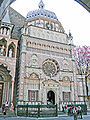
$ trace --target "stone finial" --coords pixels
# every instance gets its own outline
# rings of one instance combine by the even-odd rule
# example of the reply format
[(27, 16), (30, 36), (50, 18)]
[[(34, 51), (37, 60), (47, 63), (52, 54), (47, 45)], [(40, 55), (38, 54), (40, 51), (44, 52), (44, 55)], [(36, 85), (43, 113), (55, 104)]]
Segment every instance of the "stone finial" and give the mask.
[(73, 37), (69, 29), (68, 41), (68, 44), (73, 44)]

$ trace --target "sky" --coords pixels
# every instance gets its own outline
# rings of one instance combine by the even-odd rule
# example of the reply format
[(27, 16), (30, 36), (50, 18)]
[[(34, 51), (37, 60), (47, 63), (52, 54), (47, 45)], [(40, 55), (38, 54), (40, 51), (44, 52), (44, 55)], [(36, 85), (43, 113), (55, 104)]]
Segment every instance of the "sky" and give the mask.
[[(58, 19), (61, 23), (63, 26), (65, 30), (65, 33), (69, 34), (69, 29), (71, 33), (73, 37), (73, 39), (74, 45), (78, 46), (82, 46), (87, 45), (85, 46), (90, 46), (90, 13), (88, 11), (75, 1), (73, 0), (43, 0), (43, 1), (45, 5), (45, 9), (48, 10), (49, 10), (55, 13)], [(32, 11), (38, 9), (38, 5), (40, 1), (41, 0), (17, 0), (13, 3), (12, 3), (11, 7), (15, 9), (18, 12), (25, 17), (26, 17), (27, 13), (30, 11)]]

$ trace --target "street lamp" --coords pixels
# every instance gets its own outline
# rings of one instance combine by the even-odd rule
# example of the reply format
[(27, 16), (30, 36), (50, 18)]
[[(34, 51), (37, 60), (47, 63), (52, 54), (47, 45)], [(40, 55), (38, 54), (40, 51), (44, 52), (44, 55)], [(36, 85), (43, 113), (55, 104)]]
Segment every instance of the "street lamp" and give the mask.
[(88, 85), (87, 80), (90, 74), (89, 73), (89, 62), (87, 62), (86, 70), (85, 75), (86, 88), (86, 93), (88, 99)]
[(83, 64), (80, 64), (80, 73), (82, 81), (83, 94), (83, 100), (86, 105), (85, 96), (85, 91), (84, 86), (83, 73), (84, 73)]

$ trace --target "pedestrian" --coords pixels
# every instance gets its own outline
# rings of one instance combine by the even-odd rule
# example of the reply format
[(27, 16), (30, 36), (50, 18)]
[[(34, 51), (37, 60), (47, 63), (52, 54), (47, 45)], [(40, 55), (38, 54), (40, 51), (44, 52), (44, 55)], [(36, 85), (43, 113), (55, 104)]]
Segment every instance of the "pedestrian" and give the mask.
[(6, 102), (5, 105), (6, 110), (8, 110), (8, 102)]
[(65, 112), (67, 112), (67, 104), (65, 104)]
[(51, 98), (51, 104), (53, 104), (53, 100)]
[(81, 116), (81, 120), (82, 118), (82, 110), (80, 106), (78, 106), (77, 113), (77, 114)]
[(65, 106), (63, 103), (62, 108), (62, 112), (64, 112)]
[(2, 114), (5, 108), (5, 104), (2, 104)]
[(4, 114), (4, 118), (6, 118), (6, 109), (4, 109), (3, 114)]
[(77, 111), (78, 111), (78, 115), (81, 111), (81, 107), (79, 105)]
[(68, 115), (71, 115), (72, 113), (72, 109), (71, 105), (68, 109)]
[(74, 120), (77, 120), (77, 109), (76, 105), (73, 109), (74, 116)]
[(76, 105), (73, 109), (73, 113), (77, 113), (77, 108)]

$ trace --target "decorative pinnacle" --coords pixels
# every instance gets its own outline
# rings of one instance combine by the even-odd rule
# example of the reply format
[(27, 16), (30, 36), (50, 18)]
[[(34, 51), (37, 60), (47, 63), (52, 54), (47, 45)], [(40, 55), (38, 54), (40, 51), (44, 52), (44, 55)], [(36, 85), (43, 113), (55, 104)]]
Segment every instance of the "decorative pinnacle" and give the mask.
[(45, 6), (42, 0), (40, 0), (40, 1), (39, 5), (38, 5), (40, 9), (43, 9)]
[(71, 33), (69, 29), (69, 37), (73, 35)]

